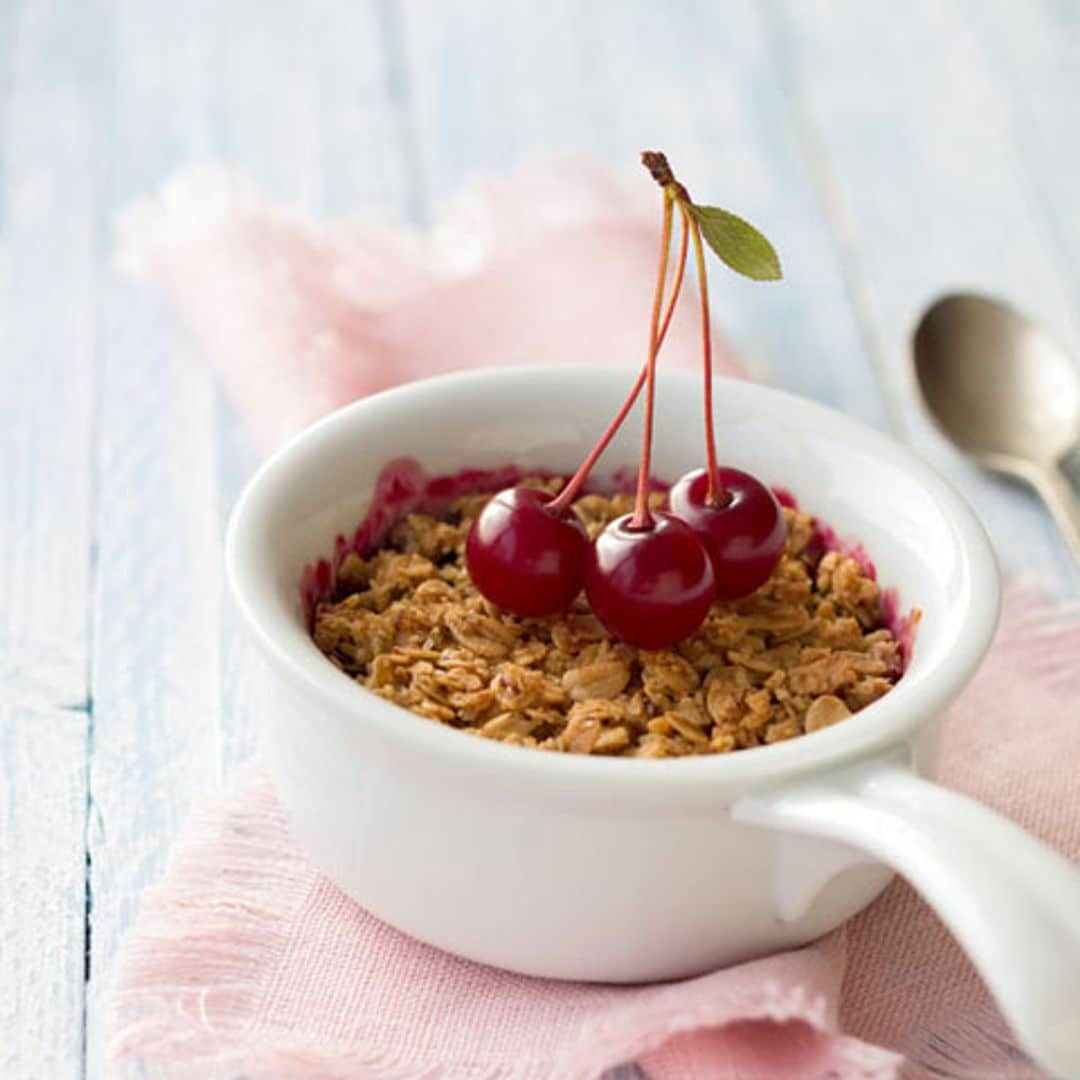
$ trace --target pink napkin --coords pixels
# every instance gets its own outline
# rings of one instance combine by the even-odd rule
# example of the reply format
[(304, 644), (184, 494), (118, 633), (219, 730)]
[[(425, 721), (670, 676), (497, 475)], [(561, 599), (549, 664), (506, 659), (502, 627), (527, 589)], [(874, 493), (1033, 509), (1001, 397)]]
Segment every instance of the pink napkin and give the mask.
[[(266, 448), (335, 407), (398, 383), (465, 367), (527, 363), (643, 363), (655, 276), (660, 213), (653, 185), (643, 175), (627, 186), (585, 162), (569, 160), (504, 179), (476, 182), (449, 204), (436, 227), (423, 235), (364, 220), (321, 227), (270, 203), (243, 181), (219, 169), (188, 171), (167, 182), (157, 196), (134, 205), (120, 220), (118, 264), (167, 291), (212, 360), (248, 427)], [(698, 309), (691, 275), (666, 339), (664, 364), (693, 365), (700, 361)], [(715, 359), (720, 373), (735, 374), (737, 367), (721, 346)]]
[[(635, 1058), (651, 1077), (868, 1078), (897, 1076), (905, 1057), (909, 1075), (1038, 1076), (1015, 1047), (970, 965), (937, 920), (907, 886), (899, 882), (846, 928), (810, 947), (680, 983), (630, 988), (537, 981), (466, 962), (400, 935), (348, 900), (293, 849), (269, 780), (255, 767), (217, 805), (196, 815), (163, 881), (146, 895), (117, 965), (110, 1058), (142, 1056), (164, 1075), (355, 1078), (588, 1078)], [(266, 444), (334, 405), (402, 379), (475, 363), (598, 359), (638, 363), (655, 255), (655, 223), (616, 182), (581, 165), (565, 165), (471, 188), (429, 236), (409, 238), (369, 224), (315, 229), (221, 173), (187, 174), (168, 184), (158, 200), (136, 208), (123, 225), (125, 263), (169, 291), (193, 326), (251, 426)], [(948, 723), (943, 780), (1006, 813), (1071, 857), (1080, 858), (1079, 734), (1075, 721), (1080, 620), (1025, 590), (1012, 590), (995, 649)], [(697, 347), (691, 312), (676, 318), (666, 362), (696, 363)]]

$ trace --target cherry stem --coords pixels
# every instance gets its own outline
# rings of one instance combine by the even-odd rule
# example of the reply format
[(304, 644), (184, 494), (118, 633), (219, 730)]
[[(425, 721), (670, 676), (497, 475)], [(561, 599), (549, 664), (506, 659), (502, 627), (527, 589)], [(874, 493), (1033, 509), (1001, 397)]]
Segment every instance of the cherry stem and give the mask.
[[(567, 510), (576, 498), (595, 464), (619, 430), (636, 401), (646, 381), (650, 364), (646, 360), (630, 392), (613, 419), (585, 460), (557, 497), (548, 504), (548, 510), (557, 513)], [(657, 351), (661, 347), (665, 339), (674, 313), (676, 302), (681, 290), (687, 261), (689, 240), (689, 218), (684, 214), (683, 219), (677, 267), (672, 286), (657, 338)]]
[(661, 309), (669, 259), (673, 212), (674, 193), (670, 187), (665, 187), (664, 192), (662, 237), (657, 281), (650, 324), (650, 340), (647, 370), (641, 455), (634, 512), (629, 528), (643, 530), (652, 527), (653, 521), (648, 504), (653, 428), (657, 355), (659, 351), (659, 330)]
[(715, 440), (712, 389), (712, 360), (711, 327), (705, 260), (700, 225), (690, 212), (685, 202), (679, 199), (679, 207), (684, 223), (689, 224), (694, 244), (696, 266), (699, 286), (702, 330), (704, 383), (704, 402), (707, 469), (707, 483), (706, 501), (708, 505), (715, 505), (721, 493), (720, 489)]

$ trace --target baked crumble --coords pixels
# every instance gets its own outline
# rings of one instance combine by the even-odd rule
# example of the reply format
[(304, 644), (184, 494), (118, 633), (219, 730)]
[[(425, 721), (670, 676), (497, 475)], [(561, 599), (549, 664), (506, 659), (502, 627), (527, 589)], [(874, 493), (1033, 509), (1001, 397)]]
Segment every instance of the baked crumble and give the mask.
[[(541, 619), (520, 619), (495, 608), (474, 589), (465, 567), (464, 546), (471, 521), (493, 492), (456, 498), (444, 517), (414, 512), (394, 527), (385, 545), (365, 557), (347, 553), (337, 571), (335, 597), (315, 609), (313, 637), (320, 650), (341, 670), (371, 691), (418, 714), (475, 735), (545, 750), (653, 758), (727, 752), (778, 742), (836, 724), (882, 696), (895, 684), (902, 670), (901, 650), (892, 632), (882, 625), (882, 597), (877, 583), (853, 557), (822, 549), (811, 515), (784, 507), (788, 536), (784, 556), (766, 584), (743, 600), (715, 603), (700, 629), (673, 649), (649, 653), (619, 643), (597, 622), (582, 595), (568, 614)], [(591, 536), (632, 508), (633, 496), (588, 494), (573, 505)], [(554, 493), (562, 481), (532, 481)]]

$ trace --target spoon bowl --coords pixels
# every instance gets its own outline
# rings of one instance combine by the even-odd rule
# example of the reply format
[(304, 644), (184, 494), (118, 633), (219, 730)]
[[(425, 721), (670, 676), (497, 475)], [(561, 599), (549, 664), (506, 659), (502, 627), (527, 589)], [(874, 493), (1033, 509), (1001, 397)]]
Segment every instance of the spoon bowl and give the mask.
[(987, 467), (1023, 479), (1034, 486), (1054, 514), (1068, 543), (1080, 559), (1080, 507), (1060, 464), (1080, 442), (1080, 375), (1065, 348), (1042, 328), (1005, 303), (975, 294), (955, 294), (942, 297), (927, 310), (916, 330), (913, 343), (914, 367), (920, 391), (934, 421), (948, 438)]

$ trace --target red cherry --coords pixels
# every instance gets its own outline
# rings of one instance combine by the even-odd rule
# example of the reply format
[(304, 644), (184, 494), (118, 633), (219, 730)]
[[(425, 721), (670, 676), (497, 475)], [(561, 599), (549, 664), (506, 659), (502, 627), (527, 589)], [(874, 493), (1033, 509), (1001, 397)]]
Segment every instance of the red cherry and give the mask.
[(714, 565), (718, 598), (726, 600), (745, 596), (757, 589), (768, 579), (779, 562), (786, 540), (786, 527), (780, 506), (771, 490), (750, 474), (734, 468), (718, 468), (717, 475), (719, 497), (713, 505), (708, 502), (708, 475), (705, 469), (692, 471), (675, 483), (669, 494), (669, 504), (672, 512), (688, 524), (706, 544)]
[(630, 513), (609, 523), (590, 548), (585, 567), (585, 592), (595, 614), (610, 632), (630, 645), (649, 650), (664, 649), (684, 639), (700, 627), (715, 596), (714, 573), (706, 547), (689, 526), (670, 514), (653, 514), (651, 524), (641, 528), (633, 527)]
[(499, 492), (488, 502), (474, 521), (466, 542), (466, 561), (471, 580), (487, 599), (513, 614), (525, 617), (539, 617), (564, 611), (581, 590), (588, 539), (583, 526), (572, 511), (548, 508), (553, 496), (534, 488), (511, 488)]

